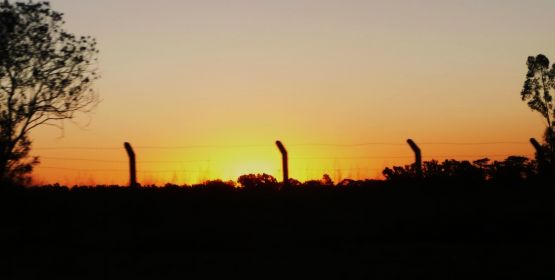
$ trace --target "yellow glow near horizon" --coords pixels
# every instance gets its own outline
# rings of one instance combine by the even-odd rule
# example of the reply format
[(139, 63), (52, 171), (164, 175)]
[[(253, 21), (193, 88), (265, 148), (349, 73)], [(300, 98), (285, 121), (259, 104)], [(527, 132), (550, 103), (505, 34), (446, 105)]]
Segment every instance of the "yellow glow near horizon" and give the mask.
[[(145, 185), (162, 185), (166, 183), (180, 184), (193, 184), (216, 179), (236, 181), (240, 175), (248, 174), (267, 173), (281, 180), (281, 156), (276, 147), (270, 144), (266, 146), (259, 145), (247, 146), (151, 147), (136, 149), (139, 182)], [(290, 177), (302, 181), (314, 179), (321, 179), (323, 174), (329, 174), (336, 183), (346, 178), (355, 179), (381, 179), (381, 171), (386, 167), (409, 164), (413, 161), (413, 155), (409, 147), (399, 142), (398, 145), (384, 145), (380, 144), (365, 146), (347, 146), (341, 147), (292, 145), (289, 149)], [(80, 154), (82, 158), (58, 159), (46, 156), (42, 164), (37, 169), (40, 174), (47, 174), (52, 177), (44, 178), (42, 182), (38, 178), (38, 183), (56, 182), (69, 185), (113, 184), (126, 185), (128, 176), (125, 152), (116, 150), (94, 151), (79, 150), (72, 153)], [(465, 145), (461, 146), (441, 143), (420, 145), (424, 153), (424, 160), (442, 159), (474, 160), (487, 157), (493, 160), (502, 160), (509, 155), (533, 156), (533, 149), (525, 142), (513, 143)], [(114, 161), (103, 162), (79, 161), (79, 159), (98, 159), (108, 158)], [(70, 166), (69, 169), (49, 169), (57, 166)], [(511, 153), (506, 153), (507, 147), (510, 147)], [(455, 146), (458, 153), (452, 153)], [(104, 178), (101, 182), (96, 179)]]

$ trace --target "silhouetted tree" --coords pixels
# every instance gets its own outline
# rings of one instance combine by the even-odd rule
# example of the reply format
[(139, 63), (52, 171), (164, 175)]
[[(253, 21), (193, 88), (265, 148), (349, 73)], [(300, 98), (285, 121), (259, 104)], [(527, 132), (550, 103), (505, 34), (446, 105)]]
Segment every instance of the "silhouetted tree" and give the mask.
[(526, 179), (533, 177), (536, 169), (535, 162), (525, 157), (517, 156), (511, 156), (501, 162), (495, 161), (489, 166), (488, 174), (489, 173), (490, 180), (501, 183), (506, 184), (514, 184), (519, 183)]
[(288, 185), (291, 187), (297, 187), (303, 184), (298, 180), (293, 178), (289, 178)]
[(405, 165), (404, 167), (398, 166), (394, 166), (391, 168), (388, 167), (384, 169), (382, 173), (387, 180), (394, 181), (403, 181), (401, 182), (413, 181), (418, 177), (414, 165)]
[(43, 125), (61, 126), (61, 120), (74, 118), (76, 112), (88, 110), (97, 103), (98, 98), (91, 88), (93, 81), (98, 78), (93, 68), (98, 50), (95, 39), (88, 37), (78, 37), (65, 31), (62, 27), (64, 23), (63, 14), (52, 10), (47, 2), (19, 2), (13, 3), (4, 0), (0, 5), (0, 181), (7, 183), (22, 183), (27, 180), (26, 176), (38, 162), (37, 158), (28, 159), (31, 143), (28, 134), (34, 128)]
[(322, 180), (321, 179), (322, 185), (327, 186), (334, 186), (334, 183), (330, 176), (328, 174), (324, 174)]
[(476, 166), (479, 170), (480, 174), (481, 172), (480, 176), (486, 180), (488, 180), (490, 177), (489, 171), (490, 165), (490, 161), (492, 161), (488, 158), (481, 158), (483, 159), (476, 160), (472, 162), (474, 166)]
[(320, 188), (324, 187), (324, 186), (320, 180), (308, 180), (304, 182), (303, 181), (302, 187), (305, 188), (312, 188), (310, 189)]
[(472, 182), (480, 182), (485, 180), (485, 173), (480, 166), (474, 165), (468, 161), (459, 161), (451, 159), (452, 160), (446, 160), (441, 163), (435, 160), (424, 162), (424, 178), (436, 181), (452, 181), (469, 183)]
[[(491, 164), (489, 159), (482, 159), (472, 162), (466, 161), (446, 160), (441, 163), (435, 160), (427, 161), (423, 163), (423, 177), (425, 181), (433, 183), (464, 183), (468, 185), (488, 181), (492, 181), (505, 184), (514, 184), (533, 177), (536, 175), (536, 166), (535, 162), (525, 157), (515, 156), (511, 156), (503, 161), (495, 161)], [(413, 166), (406, 165), (405, 167), (395, 166), (391, 168), (387, 168), (382, 172), (387, 180), (392, 181), (405, 183), (410, 182), (415, 182), (418, 177), (416, 171)]]
[(548, 160), (553, 164), (555, 160), (555, 106), (551, 92), (555, 87), (555, 63), (550, 68), (550, 61), (545, 55), (540, 54), (535, 57), (532, 56), (528, 57), (527, 64), (528, 70), (521, 94), (522, 100), (527, 102), (528, 106), (533, 110), (537, 111), (545, 118), (546, 128), (544, 135), (545, 147)]
[(246, 189), (269, 189), (276, 188), (278, 185), (277, 179), (274, 177), (265, 173), (261, 174), (254, 174), (242, 175), (238, 178), (237, 182)]
[(193, 186), (196, 187), (203, 188), (209, 190), (221, 191), (224, 190), (231, 190), (235, 189), (235, 182), (231, 181), (224, 181), (217, 179), (219, 180), (210, 180), (206, 181), (199, 185)]
[(343, 187), (348, 187), (354, 184), (357, 181), (350, 179), (344, 179), (336, 185)]

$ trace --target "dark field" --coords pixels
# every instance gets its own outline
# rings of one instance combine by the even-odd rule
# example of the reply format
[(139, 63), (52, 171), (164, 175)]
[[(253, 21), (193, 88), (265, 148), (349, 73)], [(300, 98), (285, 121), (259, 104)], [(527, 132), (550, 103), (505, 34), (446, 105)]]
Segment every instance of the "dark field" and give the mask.
[(531, 184), (507, 187), (496, 185), (470, 186), (401, 186), (383, 182), (371, 182), (355, 187), (320, 187), (283, 190), (245, 190), (198, 188), (147, 188), (136, 190), (125, 188), (40, 188), (21, 190), (3, 190), (0, 194), (1, 279), (43, 279), (48, 276), (58, 279), (102, 279), (106, 278), (191, 279), (232, 276), (265, 278), (410, 279), (436, 278), (441, 279), (466, 279), (483, 276), (494, 276), (500, 279), (555, 279), (555, 188)]

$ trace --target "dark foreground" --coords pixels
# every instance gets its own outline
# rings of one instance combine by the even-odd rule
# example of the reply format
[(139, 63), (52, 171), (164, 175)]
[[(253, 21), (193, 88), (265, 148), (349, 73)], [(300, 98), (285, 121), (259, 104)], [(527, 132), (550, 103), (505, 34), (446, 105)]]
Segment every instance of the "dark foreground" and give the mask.
[(324, 277), (342, 279), (468, 279), (481, 276), (494, 276), (500, 279), (555, 279), (555, 187), (521, 186), (516, 187), (486, 186), (457, 187), (441, 186), (399, 187), (382, 183), (371, 186), (351, 188), (321, 188), (280, 191), (185, 189), (170, 188), (137, 190), (108, 188), (67, 190), (58, 188), (0, 191), (0, 279), (105, 279), (109, 278), (188, 279), (241, 276), (261, 278), (311, 279)]

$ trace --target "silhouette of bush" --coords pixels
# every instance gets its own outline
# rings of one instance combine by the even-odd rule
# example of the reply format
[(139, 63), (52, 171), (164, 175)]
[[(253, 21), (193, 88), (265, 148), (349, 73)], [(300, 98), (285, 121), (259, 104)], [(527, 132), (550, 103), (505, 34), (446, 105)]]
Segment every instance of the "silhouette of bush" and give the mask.
[(490, 179), (495, 182), (507, 184), (513, 184), (521, 182), (525, 180), (533, 177), (537, 174), (536, 169), (536, 162), (525, 157), (515, 156), (510, 156), (505, 160), (501, 162), (495, 161), (489, 166), (489, 171), (488, 171)]
[(253, 174), (243, 175), (238, 178), (237, 182), (245, 189), (251, 190), (268, 189), (276, 189), (279, 185), (275, 177), (265, 173), (261, 174)]
[(327, 186), (334, 186), (334, 183), (330, 176), (328, 174), (324, 174), (322, 179), (321, 180), (322, 185)]
[(386, 179), (386, 180), (395, 181), (400, 181), (404, 182), (413, 181), (417, 179), (418, 177), (415, 169), (414, 166), (410, 165), (405, 165), (404, 167), (398, 166), (394, 166), (391, 168), (385, 168), (382, 173)]
[(294, 187), (298, 187), (302, 185), (302, 183), (298, 180), (293, 178), (289, 178), (289, 186)]
[(233, 190), (237, 187), (236, 186), (235, 182), (231, 181), (223, 181), (218, 179), (216, 180), (209, 180), (197, 185), (193, 185), (193, 188), (199, 188), (209, 190), (219, 191), (226, 190)]
[(320, 188), (324, 187), (324, 186), (320, 180), (307, 180), (309, 181), (305, 181), (301, 186), (305, 188)]
[(164, 186), (165, 189), (179, 189), (180, 187), (181, 186), (171, 183), (166, 183)]
[(482, 168), (474, 165), (468, 161), (445, 160), (442, 164), (437, 161), (433, 160), (424, 163), (424, 178), (439, 181), (446, 182), (450, 181), (465, 182), (479, 182), (484, 181), (486, 177), (484, 170), (480, 169)]
[[(482, 159), (471, 162), (467, 161), (447, 160), (440, 163), (436, 160), (427, 161), (423, 163), (423, 180), (434, 183), (479, 183), (487, 181), (502, 183), (513, 183), (532, 178), (537, 174), (535, 162), (525, 157), (511, 156), (503, 161), (495, 161), (491, 164), (489, 159)], [(386, 180), (401, 183), (407, 183), (418, 179), (414, 166), (405, 165), (404, 167), (398, 166), (384, 169), (383, 174)]]
[(346, 187), (348, 187), (353, 185), (357, 182), (355, 180), (349, 179), (343, 179), (342, 181), (337, 184), (337, 186)]
[(301, 184), (302, 187), (313, 188), (333, 187), (335, 186), (334, 182), (333, 181), (328, 174), (324, 174), (321, 180), (309, 180)]

